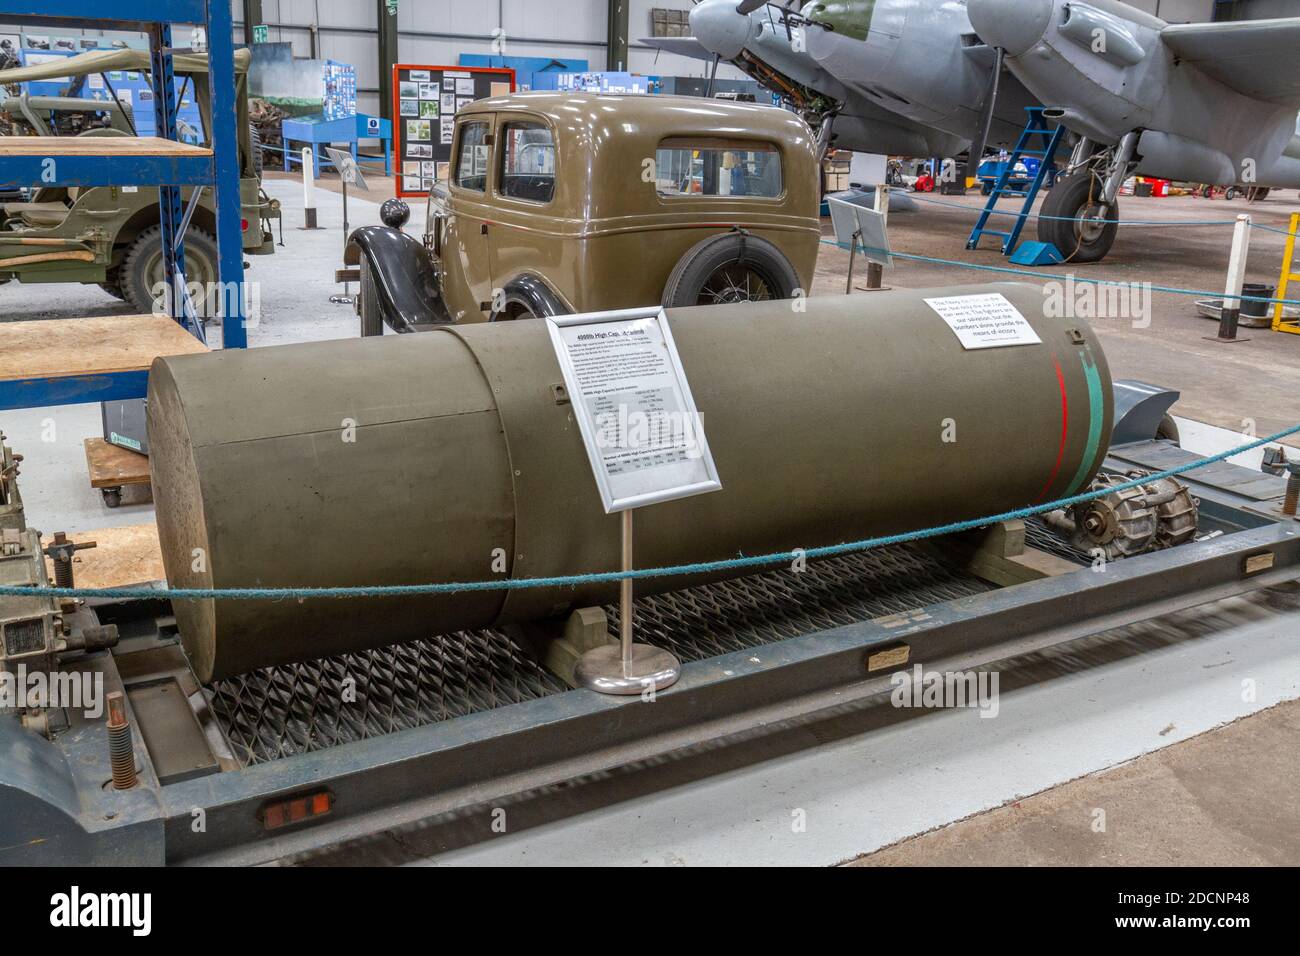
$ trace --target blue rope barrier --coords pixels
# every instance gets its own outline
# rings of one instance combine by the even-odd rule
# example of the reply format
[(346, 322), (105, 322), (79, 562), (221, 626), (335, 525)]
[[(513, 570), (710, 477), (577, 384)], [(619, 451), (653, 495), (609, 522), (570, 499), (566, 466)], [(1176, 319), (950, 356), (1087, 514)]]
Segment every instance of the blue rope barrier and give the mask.
[(1252, 220), (1250, 224), (1251, 228), (1290, 237), (1294, 235), (1289, 228), (1282, 228), (1265, 225), (1261, 223), (1257, 223)]
[(589, 585), (632, 579), (645, 579), (714, 573), (777, 565), (801, 559), (813, 559), (836, 556), (964, 532), (1007, 521), (1026, 519), (1195, 470), (1300, 433), (1299, 424), (1265, 438), (1259, 439), (1221, 453), (1098, 490), (1082, 493), (1045, 504), (1021, 508), (995, 515), (920, 530), (835, 545), (665, 567), (536, 578), (491, 580), (470, 582), (361, 587), (274, 588), (43, 588), (28, 586), (0, 586), (0, 596), (70, 598), (206, 600), (300, 600), (320, 598), (394, 597), (481, 591), (497, 591)]
[[(905, 253), (862, 245), (860, 251), (891, 256), (895, 258), (932, 264), (953, 266), (980, 271), (1029, 277), (1041, 281), (1060, 281), (1060, 274), (1038, 272), (1001, 266), (995, 266)], [(1151, 291), (1223, 300), (1223, 292), (1202, 291), (1155, 285), (1149, 285)], [(1130, 287), (1138, 283), (1127, 281), (1079, 276), (1073, 273), (1066, 273), (1075, 283)], [(1238, 298), (1243, 301), (1300, 306), (1300, 299), (1281, 299), (1242, 295)], [(850, 252), (852, 246), (824, 237), (820, 242)]]
[[(1236, 224), (1235, 220), (1114, 220), (1115, 225), (1126, 226), (1168, 226), (1201, 227), (1232, 226)], [(915, 193), (906, 193), (907, 197), (917, 201), (978, 214), (984, 211), (984, 207), (974, 207), (959, 203), (941, 200)], [(1030, 213), (1025, 218), (1035, 220), (1069, 222), (1077, 221), (1077, 217), (1048, 216), (1038, 213)], [(989, 212), (994, 215), (1019, 217), (1020, 213), (1012, 210), (995, 208)]]

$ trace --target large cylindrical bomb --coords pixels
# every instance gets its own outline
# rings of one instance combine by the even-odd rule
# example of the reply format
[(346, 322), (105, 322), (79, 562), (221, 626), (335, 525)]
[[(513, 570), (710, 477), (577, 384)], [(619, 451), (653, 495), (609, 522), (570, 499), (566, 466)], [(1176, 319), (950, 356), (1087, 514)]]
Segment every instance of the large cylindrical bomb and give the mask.
[[(544, 322), (521, 321), (450, 328), (433, 332), (158, 359), (150, 375), (148, 417), (157, 517), (168, 581), (175, 587), (292, 587), (402, 585), (607, 572), (619, 568), (620, 519), (605, 513)], [(1100, 343), (1082, 321), (1046, 316), (1041, 289), (1005, 284), (669, 311), (669, 319), (721, 479), (723, 490), (638, 511), (635, 561), (649, 567), (822, 546), (994, 514), (1078, 492), (1101, 467), (1112, 425), (1111, 381)], [(368, 648), (448, 631), (549, 616), (616, 597), (616, 584), (391, 598), (176, 601), (176, 615), (191, 662), (203, 680), (274, 664)], [(1027, 319), (1041, 343), (969, 350), (926, 298), (1001, 293)], [(641, 593), (684, 586), (693, 578), (638, 581)]]

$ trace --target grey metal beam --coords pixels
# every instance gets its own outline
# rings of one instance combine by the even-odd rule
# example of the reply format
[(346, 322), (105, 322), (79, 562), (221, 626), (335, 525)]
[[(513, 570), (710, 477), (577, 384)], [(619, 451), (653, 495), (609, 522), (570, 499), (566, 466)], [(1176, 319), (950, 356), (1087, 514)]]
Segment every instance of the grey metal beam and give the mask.
[(611, 71), (628, 70), (628, 52), (630, 21), (630, 0), (608, 0), (607, 69)]
[(251, 47), (253, 43), (253, 33), (254, 27), (263, 24), (263, 7), (262, 0), (242, 0), (242, 16), (243, 42)]
[(398, 61), (399, 32), (398, 27), (398, 0), (376, 0), (378, 29), (378, 61), (379, 115), (396, 123), (397, 119), (393, 112), (393, 98), (392, 77), (393, 67)]

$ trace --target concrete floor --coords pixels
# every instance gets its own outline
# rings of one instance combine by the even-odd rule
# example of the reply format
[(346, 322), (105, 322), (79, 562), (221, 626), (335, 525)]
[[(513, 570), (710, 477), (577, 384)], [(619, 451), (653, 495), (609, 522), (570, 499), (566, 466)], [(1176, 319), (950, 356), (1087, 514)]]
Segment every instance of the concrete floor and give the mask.
[(852, 866), (1028, 866), (1093, 865), (1156, 866), (1295, 866), (1300, 860), (1300, 792), (1279, 783), (1300, 777), (1300, 702), (1294, 700), (1098, 774), (1088, 776), (889, 847), (852, 862)]
[[(1294, 839), (1279, 840), (1273, 857), (1252, 843), (1244, 849), (1220, 838), (1250, 828), (1229, 815), (1234, 799), (1266, 825), (1295, 835), (1295, 807), (1273, 791), (1295, 773), (1280, 754), (1295, 718), (1240, 719), (1300, 696), (1300, 651), (1294, 641), (1300, 609), (1292, 594), (1234, 601), (1013, 665), (1004, 673), (1002, 714), (994, 721), (955, 711), (892, 719), (849, 713), (759, 736), (741, 744), (554, 789), (511, 806), (509, 832), (496, 836), (474, 814), (384, 836), (314, 862), (715, 864), (754, 863), (833, 864), (1044, 791), (1038, 816), (1007, 812), (889, 849), (898, 862), (951, 859), (962, 853), (1011, 861), (1112, 860), (1103, 844), (1065, 818), (1080, 799), (1118, 809), (1125, 834), (1146, 833), (1152, 854), (1224, 863), (1250, 859), (1300, 863)], [(1248, 418), (1261, 435), (1300, 421), (1300, 337), (1260, 332), (1229, 348), (1202, 341), (1215, 325), (1196, 317), (1185, 298), (1157, 293), (1150, 328), (1096, 321), (1115, 373), (1182, 389), (1185, 445), (1206, 454), (1231, 446)], [(357, 335), (352, 308), (328, 303), (342, 248), (340, 196), (327, 187), (317, 194), (322, 231), (301, 231), (301, 187), (295, 180), (271, 177), (266, 190), (285, 204), (285, 246), (274, 257), (252, 258), (247, 278), (257, 284), (263, 314), (249, 336), (254, 346)], [(146, 496), (109, 511), (87, 484), (80, 441), (99, 432), (97, 406), (0, 412), (0, 428), (26, 457), (24, 491), (35, 527), (76, 531), (149, 521), (153, 510)], [(1139, 227), (1121, 234), (1113, 258), (1078, 274), (1209, 290), (1222, 286), (1228, 248), (1227, 227), (1173, 230)], [(954, 207), (925, 204), (890, 220), (895, 250), (1001, 266), (1004, 259), (992, 249), (968, 253), (963, 246), (979, 200), (969, 196)], [(0, 285), (0, 321), (131, 312), (94, 287)], [(1178, 776), (1182, 784), (1148, 796), (1131, 776), (1088, 777), (1195, 736), (1196, 753), (1219, 755), (1218, 771)], [(1125, 201), (1124, 217), (1136, 219), (1228, 219), (1247, 208), (1264, 222), (1284, 227), (1294, 202), (1274, 198), (1256, 206), (1179, 199)], [(903, 288), (989, 281), (991, 274), (899, 260), (885, 281)], [(1250, 279), (1274, 282), (1280, 263), (1281, 237), (1256, 232)], [(813, 294), (841, 294), (848, 254), (824, 245)], [(377, 223), (377, 202), (349, 195), (351, 224)], [(1109, 796), (1074, 796), (1081, 776), (1100, 786), (1119, 781)], [(989, 848), (1010, 829), (1021, 833), (1000, 852)], [(1256, 699), (1241, 700), (1242, 680), (1255, 681)], [(794, 810), (806, 813), (806, 831), (791, 830)], [(424, 210), (414, 208), (412, 233), (419, 233)], [(1172, 751), (1160, 766), (1186, 767)], [(1162, 816), (1188, 825), (1159, 828)]]

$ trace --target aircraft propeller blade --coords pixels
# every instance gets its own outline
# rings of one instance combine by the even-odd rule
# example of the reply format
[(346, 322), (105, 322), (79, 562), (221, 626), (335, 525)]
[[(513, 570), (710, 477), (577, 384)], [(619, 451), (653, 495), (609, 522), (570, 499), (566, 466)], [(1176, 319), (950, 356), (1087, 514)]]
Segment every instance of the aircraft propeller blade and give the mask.
[(741, 0), (736, 9), (738, 13), (746, 15), (755, 11), (766, 5), (769, 0)]
[(995, 60), (989, 85), (986, 94), (978, 136), (970, 145), (966, 170), (967, 177), (976, 177), (990, 134), (996, 106), (1002, 69), (1006, 51), (1000, 47), (995, 49)]

